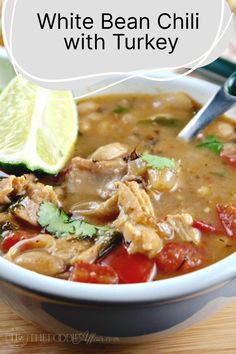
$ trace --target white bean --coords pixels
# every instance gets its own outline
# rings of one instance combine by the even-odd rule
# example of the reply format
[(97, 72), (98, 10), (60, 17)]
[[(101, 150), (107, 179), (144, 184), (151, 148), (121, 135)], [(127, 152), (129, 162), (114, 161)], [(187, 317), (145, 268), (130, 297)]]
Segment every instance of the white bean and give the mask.
[(78, 106), (79, 114), (83, 115), (88, 114), (92, 112), (95, 112), (99, 107), (99, 106), (96, 102), (92, 101), (85, 101), (87, 102), (82, 102), (78, 104)]
[(37, 272), (41, 274), (52, 276), (54, 276), (64, 271), (66, 267), (62, 259), (56, 256), (50, 255), (49, 253), (42, 251), (28, 251), (18, 256), (13, 262), (20, 266), (29, 270)]

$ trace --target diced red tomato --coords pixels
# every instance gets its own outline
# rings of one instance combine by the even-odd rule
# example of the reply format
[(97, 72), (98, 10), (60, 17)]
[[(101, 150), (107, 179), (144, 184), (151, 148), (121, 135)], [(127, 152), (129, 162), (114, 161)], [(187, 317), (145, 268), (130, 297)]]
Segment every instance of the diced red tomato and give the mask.
[(230, 203), (222, 205), (221, 204), (217, 204), (216, 206), (217, 212), (222, 225), (228, 236), (232, 237), (236, 237), (236, 204)]
[(202, 261), (202, 254), (195, 246), (191, 244), (185, 243), (170, 242), (165, 245), (161, 252), (157, 255), (156, 259), (156, 263), (159, 270), (165, 273), (174, 273), (180, 270), (186, 272), (201, 265)]
[(3, 252), (7, 252), (10, 248), (20, 241), (24, 239), (30, 238), (36, 235), (36, 233), (20, 230), (16, 230), (18, 231), (12, 232), (8, 235), (6, 235), (1, 243), (1, 247), (3, 251)]
[(112, 267), (117, 273), (119, 277), (119, 283), (138, 283), (150, 281), (156, 273), (156, 269), (155, 262), (143, 255), (139, 254), (130, 255), (127, 250), (124, 244), (121, 244), (114, 249), (99, 262), (104, 265), (108, 265)]
[(81, 261), (81, 262), (76, 263), (71, 272), (69, 280), (79, 282), (89, 283), (106, 284), (117, 284), (119, 280), (117, 273), (110, 267), (109, 266), (105, 266), (98, 264), (92, 264), (86, 263)]
[(234, 168), (236, 168), (236, 145), (232, 144), (225, 144), (220, 153), (220, 157), (222, 158), (225, 163), (230, 165)]
[(219, 232), (214, 226), (198, 220), (194, 220), (192, 226), (197, 229), (203, 233), (217, 233)]

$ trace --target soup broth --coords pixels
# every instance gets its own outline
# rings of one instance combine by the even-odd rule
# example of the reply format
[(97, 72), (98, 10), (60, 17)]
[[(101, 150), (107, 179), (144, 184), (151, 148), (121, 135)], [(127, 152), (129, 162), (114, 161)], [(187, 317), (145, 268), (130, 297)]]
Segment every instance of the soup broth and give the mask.
[[(0, 197), (2, 207), (2, 250), (5, 257), (16, 264), (43, 274), (76, 281), (102, 283), (126, 283), (156, 280), (178, 275), (207, 266), (227, 256), (236, 250), (236, 131), (235, 124), (225, 117), (220, 117), (212, 123), (191, 142), (186, 142), (176, 138), (179, 132), (201, 107), (186, 94), (179, 93), (140, 94), (121, 94), (94, 97), (78, 102), (79, 122), (80, 129), (72, 159), (58, 176), (35, 178), (28, 174), (18, 177), (12, 176), (2, 179), (0, 188), (5, 197)], [(63, 225), (55, 211), (62, 210), (66, 221)], [(4, 189), (10, 177), (12, 190), (8, 195)], [(54, 213), (50, 220), (44, 221), (45, 213)], [(74, 226), (66, 231), (65, 223)]]

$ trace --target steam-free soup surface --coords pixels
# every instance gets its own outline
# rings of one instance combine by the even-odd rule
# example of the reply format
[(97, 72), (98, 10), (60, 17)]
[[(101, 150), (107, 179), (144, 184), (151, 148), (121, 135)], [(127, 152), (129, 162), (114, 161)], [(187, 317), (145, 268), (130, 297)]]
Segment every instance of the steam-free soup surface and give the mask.
[[(3, 231), (2, 250), (10, 261), (37, 272), (74, 281), (102, 283), (124, 283), (148, 281), (177, 275), (203, 267), (222, 259), (236, 250), (236, 170), (235, 125), (225, 117), (221, 117), (204, 130), (196, 139), (189, 143), (177, 139), (178, 132), (183, 128), (199, 109), (199, 105), (185, 93), (167, 93), (151, 95), (143, 94), (114, 95), (94, 97), (78, 102), (80, 131), (72, 160), (68, 162), (68, 166), (56, 177), (42, 178), (37, 181), (32, 176), (16, 177), (12, 185), (13, 191), (7, 196), (8, 200), (1, 198), (3, 206), (10, 205), (23, 195), (23, 199), (14, 207), (2, 212), (2, 225), (8, 224), (15, 227)], [(46, 214), (53, 213), (52, 204), (56, 209), (60, 206), (75, 227), (63, 233), (58, 219), (53, 219), (50, 225), (44, 219)], [(89, 233), (87, 227), (92, 225), (95, 229)], [(5, 178), (0, 189), (4, 191)], [(81, 236), (81, 226), (85, 227)], [(21, 188), (15, 186), (21, 184)]]

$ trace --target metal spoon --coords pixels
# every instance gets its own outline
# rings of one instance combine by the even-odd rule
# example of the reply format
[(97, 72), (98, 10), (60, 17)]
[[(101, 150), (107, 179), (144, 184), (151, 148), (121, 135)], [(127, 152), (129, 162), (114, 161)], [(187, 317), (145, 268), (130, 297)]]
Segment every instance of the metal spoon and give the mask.
[(184, 140), (189, 141), (195, 136), (212, 121), (232, 107), (232, 106), (236, 104), (236, 72), (234, 72), (227, 80), (224, 85), (216, 94), (193, 118), (183, 129), (179, 134), (178, 137)]

